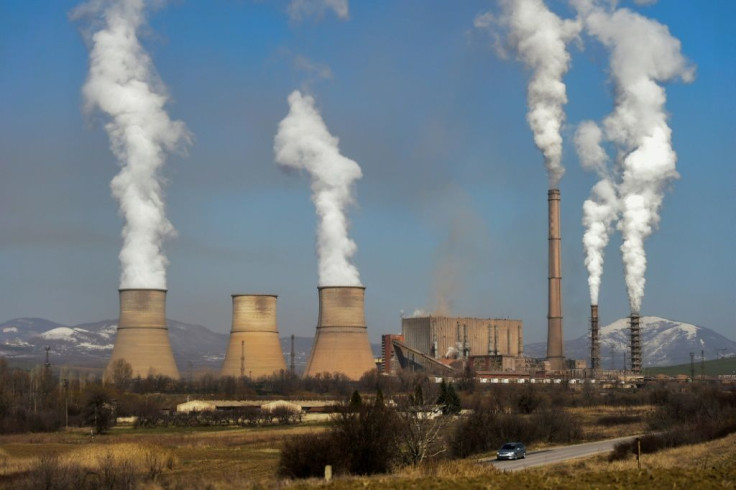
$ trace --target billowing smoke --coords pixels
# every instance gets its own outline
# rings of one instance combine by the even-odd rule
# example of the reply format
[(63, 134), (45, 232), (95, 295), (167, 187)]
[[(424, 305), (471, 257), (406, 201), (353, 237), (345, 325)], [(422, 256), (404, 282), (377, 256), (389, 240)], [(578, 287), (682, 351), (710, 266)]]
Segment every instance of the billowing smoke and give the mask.
[(548, 9), (542, 0), (501, 0), (503, 10), (501, 15), (496, 21), (487, 13), (476, 18), (475, 23), (476, 27), (491, 27), (494, 23), (507, 32), (506, 39), (518, 56), (532, 71), (527, 91), (528, 107), (527, 120), (534, 134), (535, 144), (543, 153), (548, 174), (549, 188), (556, 188), (564, 172), (564, 168), (561, 163), (562, 149), (561, 129), (565, 119), (563, 107), (567, 101), (566, 88), (562, 80), (570, 65), (570, 56), (566, 48), (567, 43), (577, 38), (581, 28), (580, 22), (571, 20), (563, 20)]
[(681, 54), (679, 41), (671, 36), (666, 26), (626, 9), (610, 11), (601, 7), (594, 0), (574, 0), (573, 2), (584, 20), (585, 30), (609, 49), (611, 74), (615, 90), (615, 109), (604, 121), (605, 137), (619, 148), (617, 162), (620, 168), (620, 181), (617, 186), (621, 217), (617, 226), (623, 236), (622, 253), (631, 312), (640, 312), (645, 284), (646, 260), (644, 242), (657, 226), (664, 192), (672, 181), (679, 177), (675, 167), (676, 155), (671, 146), (671, 131), (667, 123), (667, 114), (664, 108), (666, 98), (665, 89), (659, 84), (678, 78), (688, 82), (694, 79), (694, 69)]
[(151, 59), (138, 41), (138, 32), (145, 22), (145, 2), (141, 0), (94, 0), (79, 6), (71, 14), (73, 19), (83, 18), (89, 22), (89, 28), (83, 29), (90, 48), (90, 65), (88, 77), (82, 89), (86, 111), (98, 109), (108, 116), (105, 127), (110, 139), (111, 149), (122, 167), (111, 183), (112, 193), (119, 203), (121, 213), (125, 220), (122, 236), (124, 241), (120, 256), (122, 270), (120, 288), (166, 288), (166, 266), (168, 262), (162, 250), (162, 243), (165, 238), (174, 234), (175, 230), (166, 217), (162, 186), (161, 168), (165, 162), (166, 152), (182, 148), (189, 140), (189, 134), (183, 122), (171, 120), (164, 109), (168, 95), (156, 72)]
[(602, 179), (591, 189), (591, 197), (584, 202), (583, 209), (583, 224), (586, 229), (583, 236), (583, 242), (586, 254), (585, 263), (589, 275), (588, 279), (590, 294), (591, 304), (598, 305), (598, 300), (604, 261), (604, 250), (608, 243), (610, 234), (612, 230), (612, 224), (618, 215), (618, 201), (614, 185), (610, 180)]
[(485, 221), (477, 214), (467, 194), (460, 188), (451, 184), (446, 187), (444, 196), (435, 193), (436, 204), (442, 208), (431, 213), (432, 219), (439, 226), (443, 236), (434, 253), (434, 268), (432, 276), (432, 314), (446, 316), (452, 315), (458, 300), (464, 296), (468, 288), (477, 275), (481, 273), (478, 264), (483, 262), (490, 244), (489, 235)]
[(591, 121), (585, 121), (579, 125), (575, 135), (575, 146), (582, 165), (585, 169), (595, 171), (601, 180), (592, 188), (590, 198), (585, 201), (583, 207), (583, 224), (585, 228), (583, 242), (586, 255), (585, 264), (588, 270), (588, 276), (591, 304), (597, 305), (603, 269), (605, 248), (608, 243), (613, 223), (618, 213), (618, 201), (615, 187), (608, 169), (608, 156), (601, 144), (603, 136), (601, 129), (597, 124)]
[(357, 248), (355, 242), (348, 237), (348, 223), (346, 208), (354, 202), (353, 183), (362, 177), (361, 169), (356, 162), (341, 155), (338, 147), (339, 139), (331, 135), (315, 105), (314, 98), (295, 90), (288, 97), (290, 108), (289, 114), (280, 122), (274, 143), (275, 161), (286, 168), (305, 169), (311, 176), (312, 199), (319, 219), (317, 233), (317, 253), (319, 260), (319, 286), (361, 286), (358, 270), (350, 261)]

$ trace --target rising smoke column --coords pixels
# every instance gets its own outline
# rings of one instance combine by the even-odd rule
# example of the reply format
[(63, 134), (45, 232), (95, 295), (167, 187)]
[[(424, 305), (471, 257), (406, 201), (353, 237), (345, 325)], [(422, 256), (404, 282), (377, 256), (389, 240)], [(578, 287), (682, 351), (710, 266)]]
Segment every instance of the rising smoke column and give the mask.
[(670, 183), (679, 176), (676, 170), (676, 155), (671, 145), (671, 130), (667, 123), (667, 114), (664, 108), (666, 98), (665, 89), (659, 84), (678, 78), (688, 83), (694, 79), (694, 69), (681, 54), (679, 40), (671, 36), (666, 26), (626, 9), (619, 9), (612, 12), (603, 9), (591, 0), (574, 0), (575, 4), (584, 20), (586, 31), (595, 37), (609, 49), (611, 74), (615, 92), (615, 110), (603, 121), (606, 138), (617, 146), (621, 178), (618, 188), (621, 216), (618, 226), (623, 238), (622, 253), (631, 312), (639, 314), (645, 286), (646, 258), (644, 242), (657, 226), (664, 192)]
[(588, 279), (591, 301), (591, 305), (598, 305), (598, 300), (604, 261), (604, 251), (609, 239), (612, 228), (612, 224), (618, 215), (618, 200), (615, 185), (608, 169), (608, 156), (601, 144), (603, 137), (600, 127), (592, 121), (584, 121), (579, 126), (575, 135), (575, 146), (583, 168), (597, 172), (600, 179), (592, 189), (590, 198), (585, 201), (583, 207), (583, 223), (585, 230), (583, 237), (583, 243), (586, 255), (585, 264), (589, 275)]
[(121, 165), (121, 169), (111, 182), (112, 193), (118, 201), (125, 224), (122, 232), (123, 244), (120, 255), (122, 269), (120, 287), (165, 289), (167, 260), (162, 250), (163, 239), (174, 234), (175, 230), (166, 217), (160, 171), (165, 161), (165, 152), (179, 149), (189, 141), (189, 134), (183, 122), (171, 120), (164, 109), (168, 95), (156, 72), (151, 59), (140, 44), (137, 33), (145, 23), (146, 6), (144, 0), (94, 0), (79, 6), (71, 14), (73, 19), (84, 18), (90, 22), (89, 29), (83, 30), (90, 49), (90, 65), (88, 77), (82, 89), (86, 111), (98, 109), (108, 116), (105, 127), (110, 139), (111, 149)]
[(565, 119), (563, 107), (567, 101), (566, 88), (562, 80), (570, 65), (570, 56), (566, 48), (566, 44), (577, 37), (581, 27), (578, 21), (563, 20), (548, 9), (542, 0), (502, 0), (502, 14), (496, 22), (488, 13), (475, 18), (475, 27), (488, 27), (494, 22), (507, 32), (506, 38), (518, 56), (533, 72), (527, 90), (528, 109), (527, 120), (534, 134), (535, 144), (543, 153), (548, 174), (549, 188), (556, 188), (564, 172), (564, 168), (561, 163), (562, 149), (562, 138), (560, 132)]
[(357, 248), (353, 240), (348, 237), (349, 222), (345, 213), (347, 206), (354, 203), (353, 183), (362, 177), (361, 169), (356, 162), (341, 155), (338, 147), (339, 139), (331, 135), (315, 105), (315, 99), (296, 90), (287, 97), (290, 107), (289, 114), (280, 122), (274, 143), (275, 158), (277, 163), (287, 168), (303, 169), (309, 172), (311, 179), (312, 199), (319, 219), (317, 231), (317, 253), (319, 260), (319, 286), (361, 286), (358, 270), (350, 261)]

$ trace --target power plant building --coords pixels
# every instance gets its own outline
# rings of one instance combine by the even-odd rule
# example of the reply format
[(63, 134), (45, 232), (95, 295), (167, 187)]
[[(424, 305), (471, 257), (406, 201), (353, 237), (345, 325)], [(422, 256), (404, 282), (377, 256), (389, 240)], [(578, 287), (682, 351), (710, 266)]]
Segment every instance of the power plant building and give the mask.
[(473, 356), (507, 356), (517, 358), (523, 356), (523, 325), (522, 320), (439, 316), (430, 316), (402, 318), (402, 327), (403, 343), (408, 347), (424, 353), (435, 359), (458, 359)]

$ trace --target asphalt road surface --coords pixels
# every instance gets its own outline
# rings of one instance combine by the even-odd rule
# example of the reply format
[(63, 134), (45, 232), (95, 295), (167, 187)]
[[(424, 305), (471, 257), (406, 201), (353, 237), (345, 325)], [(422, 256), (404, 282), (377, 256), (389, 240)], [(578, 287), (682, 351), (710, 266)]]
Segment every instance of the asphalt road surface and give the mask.
[(613, 439), (567, 446), (561, 446), (549, 448), (537, 451), (531, 451), (527, 448), (526, 459), (497, 461), (495, 457), (481, 459), (480, 462), (493, 464), (497, 468), (504, 471), (516, 471), (539, 466), (556, 463), (572, 459), (588, 457), (594, 455), (611, 451), (618, 442), (632, 440), (637, 436), (627, 436)]

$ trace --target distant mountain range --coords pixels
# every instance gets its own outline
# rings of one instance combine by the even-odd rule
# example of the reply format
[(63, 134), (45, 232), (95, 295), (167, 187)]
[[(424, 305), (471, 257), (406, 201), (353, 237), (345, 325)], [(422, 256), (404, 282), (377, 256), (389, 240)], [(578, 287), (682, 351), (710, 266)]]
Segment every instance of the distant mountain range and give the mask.
[[(19, 318), (0, 324), (0, 355), (21, 364), (32, 364), (43, 363), (45, 356), (45, 347), (50, 347), (49, 356), (52, 365), (97, 368), (103, 368), (109, 359), (114, 345), (117, 321), (112, 320), (69, 326), (38, 318)], [(205, 370), (218, 371), (221, 367), (224, 357), (229, 335), (214, 332), (202, 326), (184, 323), (168, 318), (169, 336), (176, 361), (182, 374), (188, 370), (195, 372)], [(295, 337), (295, 367), (298, 371), (304, 369), (313, 339), (309, 337)], [(287, 365), (290, 361), (290, 337), (282, 337), (281, 343)]]
[[(643, 366), (663, 366), (690, 363), (690, 352), (695, 354), (695, 360), (701, 360), (701, 351), (704, 351), (706, 359), (713, 359), (724, 356), (736, 356), (736, 343), (712, 330), (703, 327), (653, 316), (644, 316), (640, 318)], [(628, 360), (630, 346), (629, 318), (623, 318), (600, 328), (600, 352), (602, 367), (606, 369), (622, 369), (625, 354)], [(573, 340), (565, 342), (564, 349), (565, 356), (569, 358), (590, 360), (590, 339), (588, 333)], [(525, 345), (525, 355), (542, 358), (546, 356), (546, 343), (542, 342)]]
[[(39, 318), (19, 318), (0, 324), (0, 356), (11, 360), (17, 364), (30, 365), (43, 363), (45, 359), (45, 347), (50, 347), (49, 358), (53, 366), (69, 366), (99, 369), (106, 365), (113, 349), (117, 324), (116, 319), (70, 326)], [(200, 325), (194, 325), (167, 318), (170, 340), (176, 362), (182, 375), (188, 371), (199, 372), (206, 370), (218, 372), (222, 365), (230, 334), (216, 333)], [(312, 346), (313, 337), (294, 337), (294, 362), (296, 371), (301, 372), (305, 369)], [(291, 336), (279, 338), (287, 367), (290, 362)], [(379, 355), (380, 345), (372, 345), (374, 355)]]
[[(52, 365), (83, 367), (96, 369), (104, 367), (110, 356), (114, 343), (117, 322), (112, 320), (69, 326), (38, 318), (19, 318), (0, 324), (0, 356), (19, 364), (30, 365), (44, 363), (45, 347), (50, 347), (49, 355)], [(644, 366), (665, 366), (690, 362), (690, 353), (694, 352), (698, 361), (702, 351), (706, 351), (706, 359), (736, 355), (736, 342), (706, 328), (656, 317), (646, 316), (641, 318), (643, 357)], [(189, 324), (168, 319), (169, 333), (175, 358), (181, 372), (220, 371), (229, 335), (214, 332), (202, 326)], [(627, 317), (600, 328), (602, 367), (620, 369), (629, 351), (629, 327)], [(565, 355), (569, 358), (590, 360), (590, 346), (588, 334), (565, 343)], [(313, 341), (313, 337), (295, 337), (295, 367), (298, 373), (304, 370)], [(525, 356), (542, 358), (546, 356), (546, 342), (525, 345)], [(290, 361), (290, 337), (281, 337), (281, 345), (287, 366)], [(380, 345), (372, 344), (374, 356), (380, 355)]]

